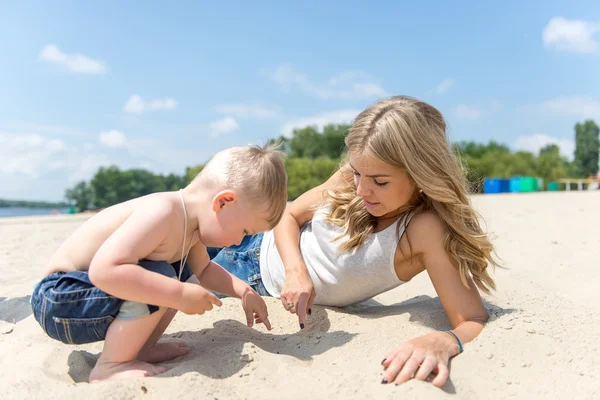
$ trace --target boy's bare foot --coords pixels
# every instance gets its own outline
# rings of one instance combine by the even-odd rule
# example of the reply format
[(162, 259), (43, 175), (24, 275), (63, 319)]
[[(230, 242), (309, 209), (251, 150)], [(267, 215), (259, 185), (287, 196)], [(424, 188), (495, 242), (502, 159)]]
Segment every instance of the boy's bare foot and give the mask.
[(125, 363), (111, 363), (98, 361), (96, 365), (90, 374), (89, 381), (90, 383), (94, 383), (109, 380), (127, 379), (147, 377), (157, 375), (166, 372), (166, 368), (157, 366), (137, 360), (133, 360)]
[(136, 358), (141, 361), (152, 363), (170, 360), (187, 354), (192, 350), (184, 343), (175, 341), (166, 341), (164, 342), (158, 342), (148, 348), (141, 351)]

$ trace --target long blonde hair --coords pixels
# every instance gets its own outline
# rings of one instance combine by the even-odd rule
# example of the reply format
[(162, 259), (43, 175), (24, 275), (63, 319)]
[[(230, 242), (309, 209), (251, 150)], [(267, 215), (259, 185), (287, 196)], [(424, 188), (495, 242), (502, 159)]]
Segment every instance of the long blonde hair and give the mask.
[[(443, 115), (433, 106), (412, 97), (399, 96), (379, 101), (359, 114), (345, 139), (347, 150), (373, 156), (389, 165), (406, 170), (415, 182), (417, 188), (410, 201), (403, 207), (404, 216), (421, 213), (428, 210), (434, 211), (446, 226), (449, 232), (444, 242), (444, 246), (452, 261), (458, 268), (462, 283), (468, 287), (470, 278), (478, 288), (487, 293), (496, 286), (488, 271), (488, 264), (495, 266), (499, 265), (492, 255), (494, 247), (480, 226), (477, 213), (470, 204), (465, 173), (459, 161), (449, 146), (446, 134), (446, 125)], [(351, 251), (361, 246), (376, 227), (377, 218), (368, 213), (361, 198), (357, 196), (352, 171), (344, 160), (341, 166), (342, 184), (327, 191), (324, 202), (331, 206), (328, 221), (344, 228), (342, 236), (348, 235), (349, 239), (339, 247), (341, 251)], [(403, 224), (406, 229), (407, 222), (406, 217)]]

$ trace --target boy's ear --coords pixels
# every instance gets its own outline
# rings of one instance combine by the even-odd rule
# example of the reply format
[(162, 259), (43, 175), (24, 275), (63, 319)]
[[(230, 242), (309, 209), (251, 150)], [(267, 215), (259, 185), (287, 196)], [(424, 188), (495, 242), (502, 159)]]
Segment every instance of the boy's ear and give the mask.
[(216, 194), (213, 198), (212, 205), (213, 211), (217, 213), (221, 211), (226, 205), (231, 205), (235, 203), (238, 198), (237, 194), (231, 190), (223, 190)]

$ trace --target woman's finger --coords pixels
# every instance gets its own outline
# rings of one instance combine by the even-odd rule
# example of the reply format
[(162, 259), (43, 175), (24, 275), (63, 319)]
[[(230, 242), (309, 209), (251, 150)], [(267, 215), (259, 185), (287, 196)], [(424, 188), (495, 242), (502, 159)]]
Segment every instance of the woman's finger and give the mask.
[(306, 317), (308, 309), (308, 301), (309, 299), (308, 294), (301, 294), (298, 301), (297, 306), (298, 316), (299, 320), (299, 324), (302, 329), (304, 328), (306, 321)]
[(414, 377), (419, 367), (425, 358), (424, 354), (413, 353), (413, 354), (404, 364), (404, 365), (393, 381), (397, 384), (401, 384), (406, 382)]
[(447, 364), (443, 362), (439, 362), (437, 365), (437, 374), (431, 383), (437, 387), (440, 387), (444, 385), (448, 378), (449, 374), (449, 372)]
[(291, 296), (287, 297), (289, 296), (283, 297), (282, 295), (281, 300), (281, 302), (284, 308), (288, 311), (293, 314), (296, 312), (291, 310), (295, 309), (295, 304), (296, 304)]
[(382, 383), (388, 383), (393, 381), (401, 370), (406, 362), (411, 358), (412, 353), (412, 349), (400, 347), (394, 356), (389, 358), (385, 360), (384, 365), (388, 367), (384, 372), (382, 376)]
[(427, 356), (421, 364), (417, 372), (414, 377), (415, 381), (416, 380), (424, 381), (436, 367), (438, 363), (438, 361), (435, 357), (431, 356)]
[(399, 346), (386, 355), (386, 357), (382, 360), (381, 365), (386, 369), (388, 368), (396, 356), (399, 352), (405, 349), (404, 346)]
[(312, 308), (314, 301), (316, 297), (316, 293), (314, 289), (311, 292), (311, 294), (308, 301), (307, 309), (309, 316), (312, 312)]

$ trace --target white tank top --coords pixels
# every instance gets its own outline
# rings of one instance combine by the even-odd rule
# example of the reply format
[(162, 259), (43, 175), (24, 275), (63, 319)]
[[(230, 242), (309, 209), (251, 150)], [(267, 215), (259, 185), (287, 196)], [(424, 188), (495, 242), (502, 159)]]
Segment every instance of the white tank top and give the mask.
[[(315, 212), (313, 218), (300, 229), (300, 251), (313, 283), (316, 293), (315, 304), (342, 307), (368, 299), (405, 283), (398, 278), (394, 266), (394, 258), (400, 237), (404, 234), (404, 222), (406, 218), (402, 217), (385, 229), (370, 236), (361, 247), (351, 253), (338, 251), (338, 246), (348, 238), (343, 237), (336, 241), (332, 240), (343, 232), (341, 228), (324, 220), (329, 209), (325, 208)], [(260, 270), (264, 286), (272, 296), (278, 298), (285, 282), (285, 270), (275, 243), (273, 231), (265, 232), (260, 251)], [(402, 224), (398, 236), (398, 224)], [(412, 215), (407, 217), (406, 226)]]

